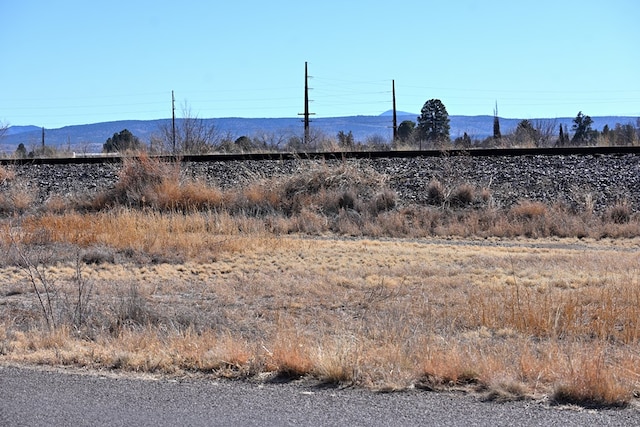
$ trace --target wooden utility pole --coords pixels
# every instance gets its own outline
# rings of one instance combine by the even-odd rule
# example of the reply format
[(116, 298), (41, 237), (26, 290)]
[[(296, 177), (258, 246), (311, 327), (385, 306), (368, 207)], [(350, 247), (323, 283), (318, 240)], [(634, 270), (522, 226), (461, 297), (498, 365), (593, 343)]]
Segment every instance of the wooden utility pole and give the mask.
[(175, 101), (174, 92), (172, 89), (172, 137), (173, 155), (177, 154), (176, 149), (176, 137), (175, 116)]
[(304, 138), (303, 142), (305, 146), (309, 143), (310, 135), (310, 120), (309, 116), (316, 113), (309, 113), (309, 98), (308, 94), (309, 90), (308, 83), (308, 73), (307, 62), (305, 62), (305, 72), (304, 95), (304, 113), (299, 113), (299, 115), (305, 115), (303, 120), (304, 124)]
[(398, 137), (397, 113), (396, 108), (395, 84), (395, 80), (392, 80), (392, 94), (393, 116), (393, 141), (396, 141)]
[(43, 153), (44, 155), (45, 141), (45, 129), (46, 128), (42, 127), (42, 143)]

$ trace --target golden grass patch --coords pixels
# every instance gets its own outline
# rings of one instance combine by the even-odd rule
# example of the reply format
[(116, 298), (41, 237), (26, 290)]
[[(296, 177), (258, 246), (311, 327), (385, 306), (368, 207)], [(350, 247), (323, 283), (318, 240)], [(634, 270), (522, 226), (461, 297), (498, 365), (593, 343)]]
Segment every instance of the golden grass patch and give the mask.
[[(229, 216), (204, 212), (190, 214), (124, 211), (80, 215), (42, 216), (25, 219), (18, 229), (12, 229), (14, 242), (46, 250), (49, 245), (70, 244), (82, 251), (97, 245), (122, 254), (113, 261), (81, 264), (82, 277), (92, 285), (84, 324), (73, 328), (61, 321), (54, 331), (43, 331), (35, 298), (24, 271), (10, 264), (0, 270), (0, 309), (5, 320), (0, 329), (0, 360), (76, 365), (173, 374), (183, 371), (210, 372), (228, 377), (271, 372), (290, 377), (311, 376), (327, 382), (354, 384), (389, 391), (417, 386), (432, 388), (461, 387), (493, 391), (497, 399), (554, 394), (558, 400), (614, 406), (628, 402), (639, 385), (640, 259), (637, 240), (519, 239), (354, 239), (274, 235), (250, 222), (240, 231)], [(74, 306), (77, 264), (70, 258), (40, 266), (57, 291), (53, 315), (68, 313)], [(126, 256), (129, 252), (165, 255), (153, 263)], [(181, 253), (178, 261), (167, 254)]]

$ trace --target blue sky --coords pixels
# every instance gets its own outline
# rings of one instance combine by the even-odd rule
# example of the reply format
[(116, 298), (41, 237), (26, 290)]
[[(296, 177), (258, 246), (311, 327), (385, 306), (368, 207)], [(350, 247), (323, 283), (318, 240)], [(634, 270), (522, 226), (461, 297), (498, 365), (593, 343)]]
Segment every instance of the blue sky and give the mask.
[(427, 99), (440, 98), (451, 115), (491, 115), (497, 100), (499, 116), (512, 118), (575, 117), (579, 110), (591, 116), (610, 115), (640, 116), (640, 54), (640, 3), (636, 0), (475, 1), (411, 0), (400, 2), (330, 0), (314, 2), (299, 1), (170, 1), (3, 0), (0, 4), (0, 39), (3, 51), (0, 66), (0, 122), (12, 125), (35, 125), (50, 128), (106, 121), (171, 117), (171, 90), (175, 91), (177, 116), (218, 117), (295, 117), (303, 110), (304, 62), (309, 61), (311, 111), (318, 117), (379, 114), (391, 108), (391, 81), (395, 79), (398, 110), (418, 113)]

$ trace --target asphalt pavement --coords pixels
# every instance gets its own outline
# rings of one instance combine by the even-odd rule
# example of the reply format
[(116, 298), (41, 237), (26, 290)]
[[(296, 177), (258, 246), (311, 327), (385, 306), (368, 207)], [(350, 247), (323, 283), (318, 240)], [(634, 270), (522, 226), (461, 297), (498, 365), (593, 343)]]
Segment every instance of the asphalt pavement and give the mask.
[(541, 401), (527, 401), (500, 403), (483, 401), (479, 397), (460, 393), (437, 393), (418, 390), (392, 393), (379, 393), (358, 389), (341, 389), (304, 383), (260, 383), (248, 381), (230, 381), (208, 378), (187, 378), (177, 379), (60, 369), (0, 366), (0, 426), (294, 426), (537, 426), (640, 426), (640, 410), (635, 408), (618, 410), (587, 410), (582, 408), (550, 406)]

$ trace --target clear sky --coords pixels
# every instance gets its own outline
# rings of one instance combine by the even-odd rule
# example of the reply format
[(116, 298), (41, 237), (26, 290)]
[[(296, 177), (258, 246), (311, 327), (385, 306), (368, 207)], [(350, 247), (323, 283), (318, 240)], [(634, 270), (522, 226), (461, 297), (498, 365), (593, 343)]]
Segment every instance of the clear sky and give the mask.
[(451, 115), (491, 115), (497, 101), (499, 116), (512, 118), (573, 117), (580, 111), (591, 116), (612, 115), (640, 116), (640, 0), (540, 0), (536, 1), (412, 0), (399, 1), (329, 0), (320, 1), (282, 0), (203, 1), (125, 0), (95, 1), (79, 0), (0, 0), (0, 122), (16, 125), (35, 125), (50, 128), (106, 121), (171, 117), (171, 90), (175, 91), (177, 117), (188, 109), (190, 117), (295, 117), (303, 111), (304, 63), (308, 60), (311, 109), (317, 117), (376, 115), (391, 109), (391, 81), (395, 80), (398, 110), (418, 113), (427, 99), (440, 98)]

